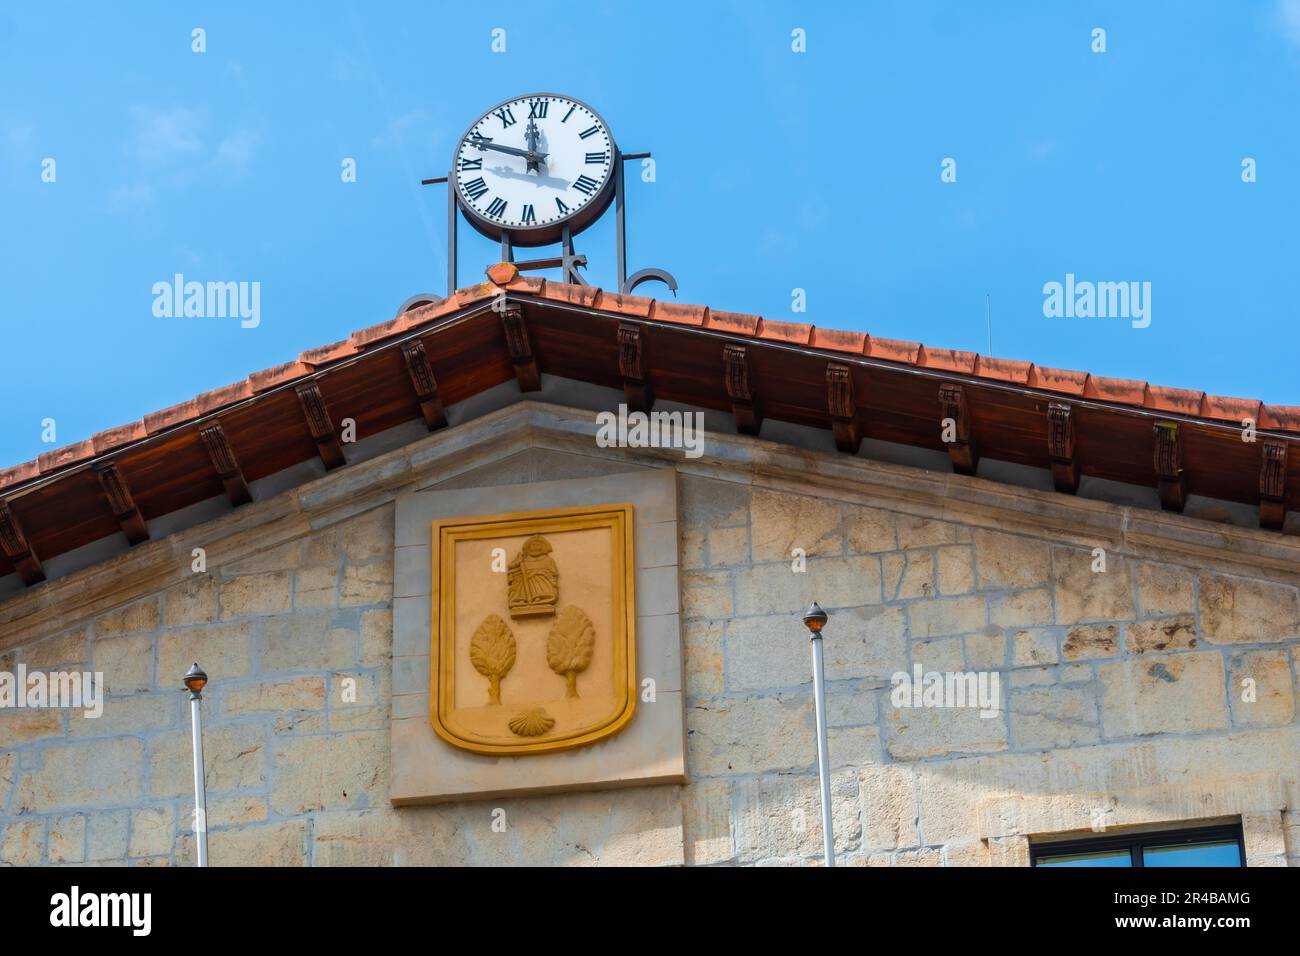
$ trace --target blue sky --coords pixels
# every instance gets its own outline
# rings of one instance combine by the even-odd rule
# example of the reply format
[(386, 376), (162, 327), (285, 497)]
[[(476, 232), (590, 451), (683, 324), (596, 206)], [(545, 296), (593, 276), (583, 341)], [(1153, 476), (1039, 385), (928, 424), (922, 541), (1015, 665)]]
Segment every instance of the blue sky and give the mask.
[[(681, 301), (987, 353), (985, 295), (991, 296), (994, 355), (1298, 405), (1300, 157), (1300, 0), (1230, 3), (917, 3), (605, 2), (569, 3), (69, 4), (7, 3), (0, 17), (0, 197), (3, 387), (0, 391), (0, 467), (44, 453), (41, 419), (54, 418), (59, 446), (162, 408), (388, 318), (408, 295), (445, 287), (445, 191), (417, 180), (446, 173), (456, 136), (488, 106), (515, 94), (547, 89), (579, 97), (600, 110), (624, 151), (653, 150), (658, 180), (630, 186), (630, 269), (664, 266), (679, 278)], [(180, 271), (187, 279), (261, 283), (261, 325), (251, 330), (230, 319), (155, 318), (151, 287)], [(1135, 330), (1126, 319), (1044, 318), (1043, 285), (1069, 274), (1096, 281), (1151, 282), (1151, 327)], [(612, 223), (605, 221), (578, 238), (594, 284), (613, 287)], [(497, 256), (490, 242), (464, 241), (460, 284), (471, 284)], [(806, 289), (807, 313), (791, 314), (792, 288)], [(356, 159), (358, 182), (340, 182), (343, 158)], [(1258, 182), (1241, 182), (1242, 158), (1257, 161)], [(943, 159), (957, 160), (957, 182), (940, 182)], [(806, 30), (806, 54), (791, 51), (792, 29)], [(206, 53), (191, 52), (193, 28), (206, 30)], [(506, 53), (492, 53), (492, 30), (506, 29)], [(1090, 51), (1096, 27), (1106, 29), (1106, 53)], [(55, 159), (56, 181), (41, 182), (44, 159)]]

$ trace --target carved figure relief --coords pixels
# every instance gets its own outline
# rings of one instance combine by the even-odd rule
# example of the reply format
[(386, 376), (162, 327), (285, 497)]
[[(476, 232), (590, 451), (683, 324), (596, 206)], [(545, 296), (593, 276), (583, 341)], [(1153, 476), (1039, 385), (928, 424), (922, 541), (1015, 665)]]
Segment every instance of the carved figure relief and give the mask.
[(525, 541), (519, 553), (508, 567), (509, 609), (512, 618), (553, 614), (558, 600), (559, 577), (557, 564), (551, 556), (552, 546), (542, 535), (534, 535)]

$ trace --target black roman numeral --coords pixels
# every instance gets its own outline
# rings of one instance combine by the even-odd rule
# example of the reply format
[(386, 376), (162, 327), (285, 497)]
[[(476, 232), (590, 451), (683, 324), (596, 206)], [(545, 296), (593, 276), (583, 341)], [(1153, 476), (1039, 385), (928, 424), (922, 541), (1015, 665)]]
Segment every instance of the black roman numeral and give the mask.
[(566, 113), (561, 122), (566, 123), (569, 118), (576, 108), (577, 106), (571, 105), (570, 109)]
[(555, 200), (558, 208), (558, 213), (561, 215), (567, 214), (569, 210), (566, 204), (557, 196)]
[(461, 158), (459, 168), (461, 171), (472, 170), (482, 170), (482, 158), (476, 158), (472, 159), (466, 158)]
[(488, 216), (498, 217), (502, 216), (508, 204), (507, 202), (498, 197), (494, 197), (486, 212)]
[(586, 164), (592, 164), (603, 165), (607, 162), (608, 152), (588, 152), (586, 155)]
[(524, 206), (521, 221), (525, 223), (535, 222), (535, 215), (534, 206), (530, 204)]
[(463, 185), (462, 189), (470, 199), (475, 201), (487, 192), (489, 188), (481, 176)]
[(543, 100), (529, 101), (529, 119), (546, 118), (549, 104), (549, 101)]
[(514, 116), (509, 106), (495, 111), (495, 115), (500, 119), (503, 125), (503, 129), (515, 124), (517, 121)]
[(598, 185), (598, 181), (582, 174), (573, 184), (573, 188), (583, 193), (588, 196), (592, 195)]
[(585, 139), (599, 132), (599, 126), (594, 125), (580, 133), (580, 138)]

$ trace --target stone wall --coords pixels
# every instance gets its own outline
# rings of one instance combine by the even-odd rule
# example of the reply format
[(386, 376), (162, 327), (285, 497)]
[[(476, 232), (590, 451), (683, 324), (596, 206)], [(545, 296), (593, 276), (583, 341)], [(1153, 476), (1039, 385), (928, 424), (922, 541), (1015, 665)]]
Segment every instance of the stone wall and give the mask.
[[(99, 720), (59, 710), (0, 710), (0, 859), (7, 863), (191, 864), (189, 714), (178, 676), (197, 658), (212, 676), (204, 713), (211, 858), (214, 865), (808, 863), (820, 858), (821, 841), (807, 641), (796, 614), (815, 599), (832, 614), (825, 635), (836, 848), (845, 863), (865, 865), (1024, 864), (1029, 838), (1194, 820), (1243, 819), (1251, 865), (1300, 863), (1300, 729), (1294, 712), (1300, 618), (1297, 582), (1267, 533), (1217, 528), (1205, 546), (1192, 540), (1203, 524), (1174, 516), (1140, 534), (1126, 509), (947, 475), (937, 495), (929, 475), (899, 466), (796, 452), (744, 437), (718, 436), (702, 461), (592, 446), (587, 415), (528, 404), (504, 410), (123, 555), (0, 607), (0, 668), (102, 670), (109, 697)], [(388, 800), (394, 497), (403, 491), (614, 474), (645, 466), (678, 468), (689, 784), (394, 809)], [(925, 670), (997, 672), (1002, 704), (992, 719), (970, 709), (898, 709), (890, 703), (890, 676), (920, 663)], [(190, 573), (192, 547), (208, 549), (207, 572)], [(1256, 701), (1242, 701), (1242, 679), (1255, 681)], [(1105, 548), (1105, 572), (1095, 571), (1094, 547)]]

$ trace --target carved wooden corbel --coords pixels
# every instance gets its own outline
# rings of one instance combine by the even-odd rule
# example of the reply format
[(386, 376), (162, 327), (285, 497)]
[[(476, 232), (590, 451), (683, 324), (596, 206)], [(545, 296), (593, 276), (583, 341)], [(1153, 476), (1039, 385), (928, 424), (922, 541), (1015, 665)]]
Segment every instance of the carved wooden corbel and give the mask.
[(731, 403), (738, 430), (743, 434), (756, 435), (760, 432), (762, 419), (761, 408), (752, 386), (747, 349), (744, 345), (728, 344), (723, 346), (724, 381), (726, 390)]
[(418, 339), (412, 339), (402, 345), (401, 349), (411, 383), (418, 399), (422, 416), (428, 429), (432, 431), (447, 426), (447, 421), (435, 378), (422, 341)]
[(857, 454), (862, 438), (856, 417), (856, 404), (852, 374), (849, 366), (829, 362), (826, 370), (828, 405), (834, 438), (838, 449), (849, 454)]
[(145, 522), (116, 463), (108, 461), (98, 463), (93, 466), (94, 471), (116, 520), (131, 546), (147, 540), (149, 536)]
[(637, 325), (622, 323), (618, 328), (619, 373), (623, 379), (625, 398), (630, 410), (649, 413), (654, 403), (653, 389), (646, 372), (645, 345), (645, 331)]
[(245, 479), (240, 465), (221, 424), (216, 421), (200, 429), (200, 436), (204, 444), (214, 469), (221, 480), (227, 496), (233, 506), (237, 506), (250, 502), (252, 498), (251, 492)]
[(517, 380), (521, 391), (526, 392), (540, 390), (540, 375), (532, 350), (522, 308), (518, 303), (507, 302), (501, 312), (507, 347), (514, 367)]
[(1079, 482), (1079, 469), (1075, 454), (1075, 438), (1072, 408), (1068, 403), (1049, 402), (1047, 408), (1048, 430), (1048, 446), (1052, 476), (1057, 491), (1070, 494), (1077, 493)]
[[(955, 471), (962, 474), (975, 475), (978, 463), (978, 455), (971, 431), (971, 420), (966, 393), (962, 386), (955, 383), (941, 383), (939, 389), (939, 399), (944, 420), (941, 424), (941, 434), (946, 445)], [(947, 420), (953, 421), (951, 427)]]
[(1161, 421), (1156, 423), (1153, 428), (1155, 442), (1154, 463), (1161, 506), (1166, 510), (1181, 512), (1185, 504), (1185, 483), (1181, 460), (1181, 451), (1179, 439), (1179, 425), (1174, 422)]
[(17, 519), (7, 502), (0, 498), (0, 548), (15, 567), (17, 573), (25, 585), (29, 586), (44, 580), (45, 576), (42, 565), (30, 545)]
[(328, 470), (345, 464), (345, 458), (329, 413), (318, 383), (308, 382), (297, 386), (296, 390), (309, 431), (316, 444), (319, 456)]

